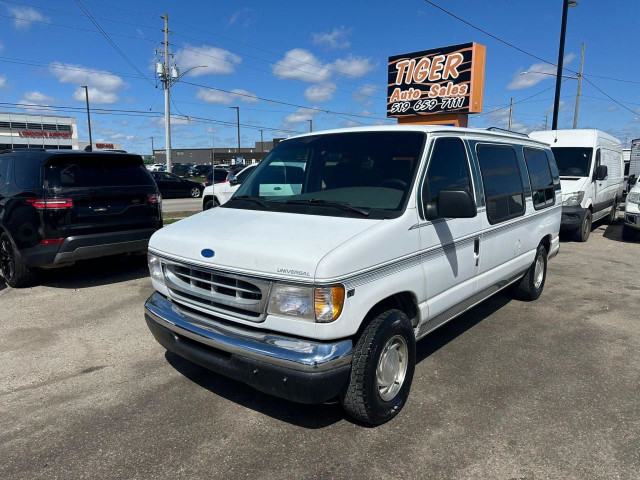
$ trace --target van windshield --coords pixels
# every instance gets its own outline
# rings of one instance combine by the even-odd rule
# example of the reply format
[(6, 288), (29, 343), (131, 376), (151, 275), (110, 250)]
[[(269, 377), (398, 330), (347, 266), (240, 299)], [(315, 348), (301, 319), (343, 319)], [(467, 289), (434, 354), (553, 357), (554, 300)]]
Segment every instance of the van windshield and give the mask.
[(143, 165), (141, 157), (132, 155), (107, 155), (75, 154), (73, 155), (56, 155), (49, 159), (45, 167), (45, 179), (49, 188), (70, 188), (128, 186), (149, 186), (154, 184), (154, 180)]
[(557, 164), (560, 176), (571, 177), (588, 177), (591, 169), (591, 161), (593, 152), (593, 148), (569, 147), (552, 147), (552, 151)]
[(284, 141), (278, 144), (239, 188), (231, 201), (226, 203), (224, 207), (235, 208), (260, 209), (320, 215), (389, 218), (400, 215), (405, 206), (421, 156), (425, 140), (425, 134), (421, 132), (399, 131), (377, 131), (339, 133), (307, 136)]

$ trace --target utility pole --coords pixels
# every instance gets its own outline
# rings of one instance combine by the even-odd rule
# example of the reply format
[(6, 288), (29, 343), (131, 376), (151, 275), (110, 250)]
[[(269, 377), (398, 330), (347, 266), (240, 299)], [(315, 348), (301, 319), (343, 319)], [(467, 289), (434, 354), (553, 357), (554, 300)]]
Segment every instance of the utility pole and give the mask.
[(236, 160), (240, 153), (240, 122), (239, 111), (239, 107), (235, 106), (231, 107), (228, 107), (236, 110), (237, 116), (237, 151)]
[(573, 126), (573, 129), (577, 129), (578, 121), (579, 107), (580, 101), (582, 80), (583, 74), (584, 59), (585, 53), (585, 44), (583, 41), (582, 46), (581, 57), (579, 71), (577, 81), (577, 91), (575, 107)]
[(263, 129), (260, 129), (260, 136), (261, 154), (261, 161), (264, 157), (264, 152), (263, 135)]
[(545, 115), (545, 119), (544, 128), (545, 132), (547, 130), (548, 120), (548, 115)]
[(215, 131), (213, 127), (212, 128), (212, 169), (215, 169)]
[(169, 40), (168, 15), (166, 12), (163, 17), (164, 21), (164, 74), (163, 78), (165, 93), (164, 91), (165, 109), (165, 140), (166, 164), (167, 172), (172, 172), (172, 162), (171, 137), (170, 114), (170, 90), (171, 84), (169, 60), (170, 56), (169, 49)]
[(313, 130), (313, 123), (312, 125), (313, 120), (311, 119), (308, 120), (309, 124), (309, 132), (312, 132)]
[(511, 131), (513, 120), (513, 98), (512, 96), (510, 102), (509, 115), (508, 126), (508, 130)]
[(152, 136), (150, 137), (151, 141), (152, 149), (151, 155), (152, 153), (152, 158), (154, 155), (154, 137)]
[(89, 101), (88, 86), (82, 86), (85, 90), (86, 101), (87, 119), (88, 123), (89, 143), (89, 150), (87, 151), (92, 151), (93, 146), (92, 137), (91, 125), (90, 114), (90, 108)]

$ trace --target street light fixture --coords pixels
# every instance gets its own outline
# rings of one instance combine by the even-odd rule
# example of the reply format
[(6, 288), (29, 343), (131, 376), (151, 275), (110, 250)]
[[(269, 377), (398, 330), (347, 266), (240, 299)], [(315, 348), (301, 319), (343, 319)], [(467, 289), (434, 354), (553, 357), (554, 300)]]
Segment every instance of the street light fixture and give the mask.
[(557, 68), (555, 92), (552, 126), (552, 130), (557, 130), (558, 126), (558, 120), (560, 96), (562, 79), (563, 64), (566, 30), (568, 8), (578, 6), (577, 0), (562, 0), (563, 4), (562, 18), (560, 39), (559, 48)]

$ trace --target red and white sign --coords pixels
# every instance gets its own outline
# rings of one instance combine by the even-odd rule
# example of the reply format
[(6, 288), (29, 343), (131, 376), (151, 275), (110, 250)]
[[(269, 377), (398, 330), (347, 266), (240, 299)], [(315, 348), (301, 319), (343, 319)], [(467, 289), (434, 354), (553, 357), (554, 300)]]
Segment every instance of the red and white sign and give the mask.
[(34, 131), (29, 131), (27, 130), (19, 132), (19, 137), (30, 138), (72, 138), (72, 133), (68, 132), (56, 132)]
[(113, 150), (114, 148), (114, 144), (112, 143), (97, 143), (95, 144), (97, 149), (109, 149)]

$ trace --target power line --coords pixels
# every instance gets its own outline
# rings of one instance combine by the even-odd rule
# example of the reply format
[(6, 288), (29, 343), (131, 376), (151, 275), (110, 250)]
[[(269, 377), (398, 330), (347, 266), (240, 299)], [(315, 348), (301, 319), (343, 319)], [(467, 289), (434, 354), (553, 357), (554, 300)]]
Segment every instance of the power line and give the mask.
[(145, 75), (128, 57), (109, 36), (102, 28), (99, 23), (95, 20), (91, 14), (84, 6), (80, 0), (75, 0), (77, 4), (85, 14), (89, 20), (90, 20), (103, 36), (116, 51), (141, 77), (146, 79), (150, 83), (155, 86), (155, 84), (148, 79)]
[(625, 105), (619, 101), (615, 99), (608, 94), (586, 77), (583, 77), (589, 84), (597, 90), (604, 95), (610, 100), (614, 102), (618, 105), (632, 113), (632, 114), (637, 115), (637, 112), (629, 108)]

